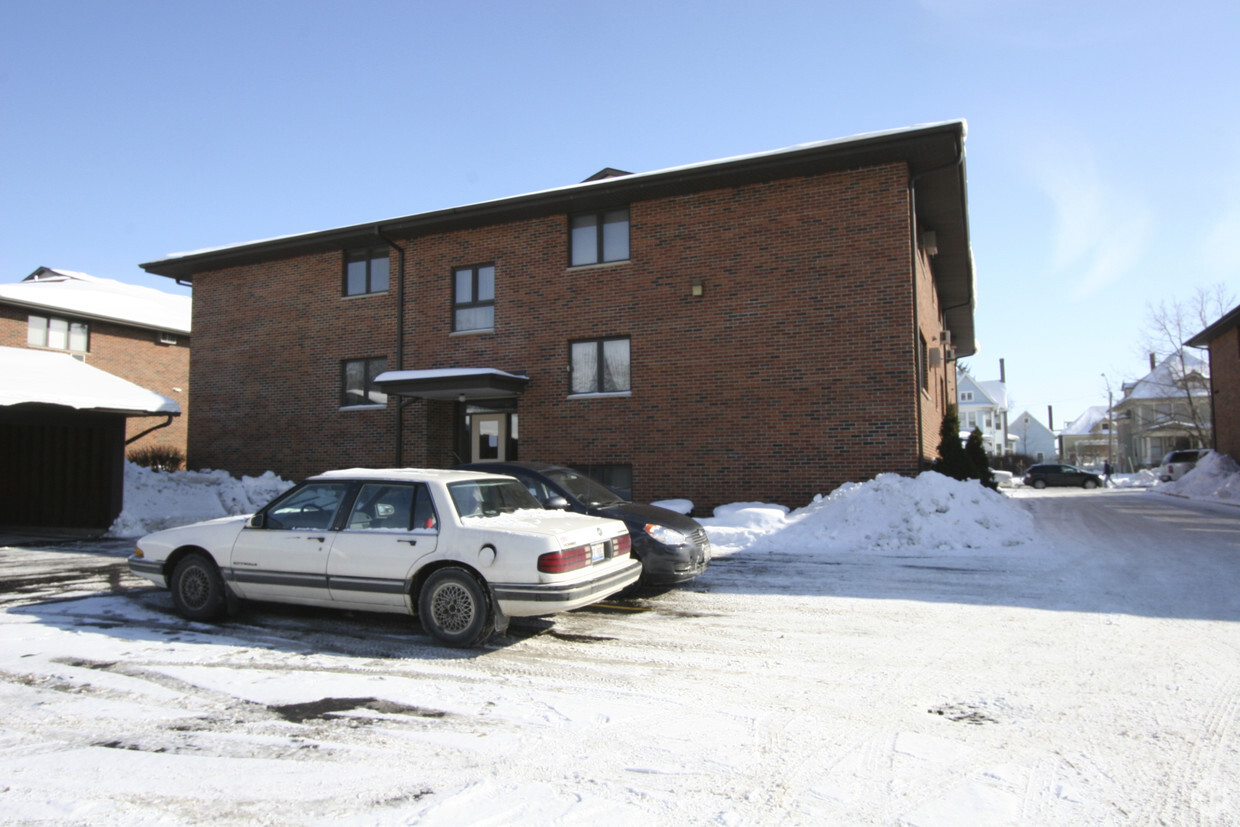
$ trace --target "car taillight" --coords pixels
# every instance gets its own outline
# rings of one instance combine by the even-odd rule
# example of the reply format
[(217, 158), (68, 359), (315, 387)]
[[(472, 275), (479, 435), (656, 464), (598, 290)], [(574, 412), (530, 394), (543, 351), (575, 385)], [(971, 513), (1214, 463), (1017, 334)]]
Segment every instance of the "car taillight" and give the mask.
[(617, 557), (629, 554), (631, 550), (632, 543), (630, 535), (626, 534), (612, 540), (612, 546), (613, 552), (611, 557)]
[(588, 544), (572, 548), (540, 555), (538, 559), (538, 571), (546, 573), (564, 573), (588, 566), (591, 561), (591, 549)]

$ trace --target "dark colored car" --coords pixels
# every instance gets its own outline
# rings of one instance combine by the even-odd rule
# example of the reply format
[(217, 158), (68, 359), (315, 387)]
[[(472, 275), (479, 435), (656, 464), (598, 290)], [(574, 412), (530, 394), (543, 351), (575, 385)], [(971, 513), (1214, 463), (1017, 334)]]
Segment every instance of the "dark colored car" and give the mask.
[(642, 563), (641, 584), (651, 586), (681, 585), (695, 578), (706, 568), (711, 556), (711, 547), (704, 528), (692, 518), (657, 506), (629, 502), (611, 489), (569, 468), (536, 462), (477, 462), (456, 467), (463, 469), (508, 475), (518, 478), (545, 508), (559, 509), (620, 520), (628, 527), (632, 540), (632, 552)]
[(1039, 464), (1031, 467), (1026, 471), (1023, 484), (1039, 489), (1049, 486), (1072, 486), (1090, 489), (1099, 487), (1103, 484), (1101, 479), (1098, 475), (1078, 469), (1074, 466), (1057, 464)]

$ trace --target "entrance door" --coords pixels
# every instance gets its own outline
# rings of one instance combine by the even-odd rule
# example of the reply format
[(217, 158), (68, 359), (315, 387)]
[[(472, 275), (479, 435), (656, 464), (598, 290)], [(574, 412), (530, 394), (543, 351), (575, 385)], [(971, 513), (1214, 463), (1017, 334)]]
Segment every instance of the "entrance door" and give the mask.
[(509, 434), (508, 422), (509, 413), (473, 413), (471, 417), (471, 461), (475, 462), (491, 460), (496, 461), (507, 461)]

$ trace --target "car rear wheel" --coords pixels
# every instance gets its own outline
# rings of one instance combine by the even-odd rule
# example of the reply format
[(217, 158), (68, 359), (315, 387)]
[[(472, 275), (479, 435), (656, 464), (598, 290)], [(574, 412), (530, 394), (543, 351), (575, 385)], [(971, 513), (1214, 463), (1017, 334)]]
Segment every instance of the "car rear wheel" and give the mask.
[(1097, 484), (1094, 480), (1090, 479), (1085, 479), (1082, 484), (1084, 489), (1088, 490), (1096, 488)]
[(1032, 486), (1036, 489), (1043, 489), (1047, 486), (1045, 480), (1041, 479), (1037, 479), (1033, 481)]
[(483, 587), (473, 575), (458, 567), (448, 567), (433, 572), (422, 586), (418, 600), (418, 615), (423, 629), (441, 642), (454, 647), (468, 648), (482, 643), (492, 632), (492, 611)]
[(217, 568), (209, 557), (200, 553), (191, 553), (178, 562), (173, 571), (169, 586), (174, 605), (182, 616), (193, 621), (207, 622), (219, 619), (224, 613), (227, 602), (225, 586)]

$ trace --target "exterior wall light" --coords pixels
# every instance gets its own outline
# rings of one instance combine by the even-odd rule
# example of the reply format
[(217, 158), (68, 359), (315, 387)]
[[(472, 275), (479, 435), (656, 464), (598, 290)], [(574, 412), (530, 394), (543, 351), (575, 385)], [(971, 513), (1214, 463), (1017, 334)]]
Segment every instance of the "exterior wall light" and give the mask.
[(694, 278), (691, 282), (691, 297), (699, 298), (703, 296), (704, 288), (704, 284), (702, 278)]

